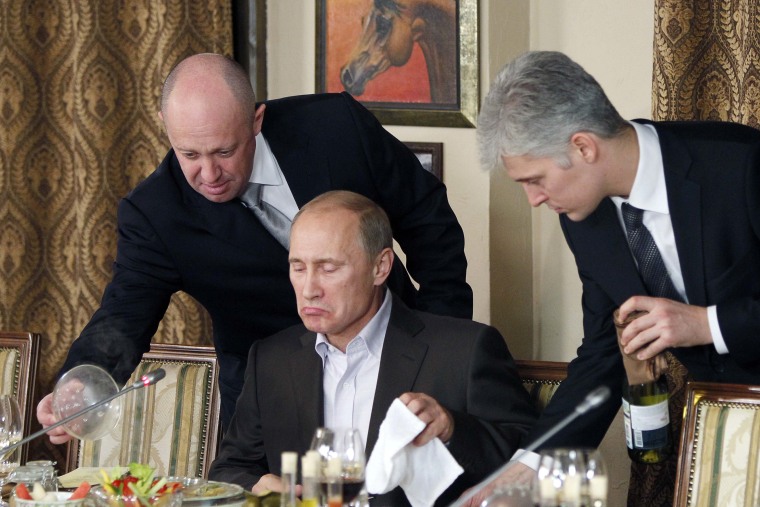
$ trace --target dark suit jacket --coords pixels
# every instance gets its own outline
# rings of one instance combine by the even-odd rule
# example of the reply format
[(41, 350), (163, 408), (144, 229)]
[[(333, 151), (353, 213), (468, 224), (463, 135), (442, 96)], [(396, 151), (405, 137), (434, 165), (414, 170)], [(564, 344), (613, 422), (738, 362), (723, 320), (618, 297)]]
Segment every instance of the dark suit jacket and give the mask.
[[(718, 321), (730, 354), (719, 356), (712, 345), (672, 350), (694, 380), (722, 382), (760, 383), (760, 215), (760, 132), (749, 127), (726, 123), (685, 122), (681, 123), (654, 123), (662, 150), (670, 213), (687, 296), (690, 304), (702, 306), (717, 305)], [(576, 359), (570, 363), (568, 377), (558, 390), (528, 439), (533, 440), (571, 411), (585, 394), (601, 384), (607, 384), (614, 394), (604, 408), (590, 414), (547, 443), (547, 447), (557, 445), (598, 445), (619, 406), (624, 373), (612, 320), (612, 312), (631, 296), (646, 294), (611, 199), (605, 199), (594, 213), (581, 222), (573, 222), (561, 215), (560, 221), (568, 243), (574, 254), (583, 286), (584, 338)]]
[[(118, 212), (118, 247), (112, 282), (107, 286), (101, 305), (72, 347), (62, 372), (86, 361), (104, 366), (120, 382), (125, 382), (146, 351), (173, 293), (181, 290), (192, 296), (208, 310), (213, 322), (215, 347), (219, 357), (223, 420), (228, 421), (241, 388), (248, 351), (252, 342), (300, 322), (288, 273), (287, 252), (237, 199), (223, 204), (208, 201), (188, 185), (171, 150), (160, 166), (120, 202)], [(348, 94), (327, 94), (268, 101), (262, 129), (299, 207), (326, 190), (345, 189), (365, 195), (381, 205), (389, 215), (395, 237), (407, 255), (407, 267), (421, 288), (417, 294), (400, 262), (394, 267), (389, 284), (411, 305), (430, 312), (471, 318), (473, 293), (467, 283), (463, 233), (449, 205), (444, 185), (421, 167), (413, 153), (383, 129), (374, 117)]]
[[(455, 421), (454, 432), (448, 448), (466, 472), (439, 498), (439, 504), (447, 505), (467, 488), (507, 461), (535, 419), (533, 406), (516, 372), (515, 365), (502, 337), (494, 328), (468, 320), (448, 318), (410, 310), (394, 295), (389, 325), (385, 337), (366, 447), (368, 457), (377, 439), (380, 425), (394, 399), (405, 392), (421, 392), (432, 396), (452, 413)], [(308, 449), (315, 429), (323, 424), (322, 360), (314, 349), (316, 334), (296, 325), (252, 346), (243, 390), (232, 422), (209, 474), (210, 478), (239, 484), (249, 489), (266, 473), (280, 474), (280, 456), (282, 451), (295, 451), (302, 455)], [(408, 505), (400, 487), (374, 499), (373, 505)]]

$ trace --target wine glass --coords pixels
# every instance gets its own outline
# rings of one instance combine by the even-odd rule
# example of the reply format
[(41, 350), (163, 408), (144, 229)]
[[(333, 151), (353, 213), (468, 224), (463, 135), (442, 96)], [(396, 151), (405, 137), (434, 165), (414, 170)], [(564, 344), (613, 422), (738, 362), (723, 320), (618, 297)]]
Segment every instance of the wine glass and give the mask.
[[(20, 441), (23, 433), (23, 422), (21, 418), (21, 414), (17, 400), (12, 395), (0, 395), (0, 448), (3, 449)], [(20, 465), (20, 448), (17, 448), (0, 456), (0, 489), (8, 482), (8, 476)], [(0, 505), (8, 505), (8, 504), (0, 500)]]
[(320, 427), (315, 430), (310, 446), (310, 450), (317, 451), (320, 455), (324, 466), (325, 462), (330, 458), (330, 451), (333, 447), (335, 434), (332, 429)]
[(557, 449), (548, 449), (541, 452), (537, 477), (534, 489), (534, 503), (540, 507), (580, 507), (582, 502), (583, 483), (586, 469), (583, 450), (559, 448)]
[(352, 506), (364, 487), (365, 479), (365, 466), (366, 464), (363, 441), (359, 430), (351, 428), (343, 431), (341, 437), (337, 440), (335, 452), (342, 458), (343, 502)]
[(584, 449), (585, 470), (584, 483), (584, 496), (589, 500), (585, 503), (591, 507), (606, 507), (607, 503), (608, 485), (608, 475), (606, 465), (600, 452), (594, 449)]
[[(103, 369), (95, 365), (85, 364), (74, 367), (61, 377), (54, 388), (52, 402), (53, 412), (57, 420), (68, 417), (117, 393), (119, 389), (112, 377)], [(120, 400), (117, 398), (63, 425), (66, 432), (78, 439), (89, 440), (97, 440), (104, 436), (115, 427), (120, 417), (121, 411)]]
[(321, 481), (325, 484), (326, 478), (325, 470), (330, 459), (337, 456), (341, 458), (341, 473), (343, 502), (347, 505), (365, 504), (363, 497), (367, 495), (364, 490), (365, 477), (364, 472), (366, 463), (363, 440), (358, 429), (333, 430), (329, 428), (317, 428), (311, 442), (310, 449), (319, 452), (322, 459)]

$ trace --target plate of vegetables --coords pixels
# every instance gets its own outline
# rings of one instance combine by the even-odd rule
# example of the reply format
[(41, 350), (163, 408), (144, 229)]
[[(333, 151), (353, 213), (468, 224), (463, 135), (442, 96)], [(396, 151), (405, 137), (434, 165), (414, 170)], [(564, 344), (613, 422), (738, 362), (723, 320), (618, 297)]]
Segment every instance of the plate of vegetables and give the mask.
[(181, 482), (164, 477), (155, 477), (154, 469), (146, 464), (131, 463), (127, 473), (114, 477), (102, 470), (103, 481), (101, 485), (92, 489), (91, 495), (100, 507), (179, 507), (182, 502), (182, 492), (183, 486)]

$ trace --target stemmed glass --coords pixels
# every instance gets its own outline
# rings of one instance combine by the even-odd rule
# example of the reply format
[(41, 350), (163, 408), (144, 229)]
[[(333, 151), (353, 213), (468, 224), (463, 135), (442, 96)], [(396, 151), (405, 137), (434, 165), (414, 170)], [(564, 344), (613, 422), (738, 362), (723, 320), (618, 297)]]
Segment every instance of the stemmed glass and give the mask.
[[(20, 441), (23, 433), (23, 423), (18, 403), (14, 396), (8, 395), (0, 395), (0, 448), (3, 449)], [(8, 476), (20, 465), (20, 448), (17, 448), (0, 457), (0, 489), (8, 482)], [(0, 505), (8, 505), (8, 504), (0, 500)]]
[(588, 500), (586, 504), (592, 507), (606, 507), (607, 503), (608, 487), (608, 475), (606, 466), (599, 450), (587, 449), (582, 452), (584, 452), (585, 469), (584, 480), (584, 494)]
[(310, 448), (319, 452), (323, 462), (322, 480), (325, 480), (324, 468), (329, 459), (336, 456), (340, 456), (342, 464), (342, 492), (344, 505), (354, 505), (363, 504), (361, 492), (363, 492), (365, 479), (365, 468), (366, 462), (363, 441), (359, 430), (353, 428), (336, 431), (326, 428), (318, 428), (315, 432)]
[(548, 449), (541, 452), (537, 477), (534, 487), (534, 503), (541, 507), (580, 507), (582, 503), (582, 494), (586, 468), (583, 450), (559, 448), (561, 449)]

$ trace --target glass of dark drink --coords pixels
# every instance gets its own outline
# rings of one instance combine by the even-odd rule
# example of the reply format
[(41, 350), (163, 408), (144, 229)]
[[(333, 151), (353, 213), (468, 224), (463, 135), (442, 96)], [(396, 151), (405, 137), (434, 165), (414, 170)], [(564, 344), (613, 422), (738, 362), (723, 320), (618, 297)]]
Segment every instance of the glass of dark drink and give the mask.
[(341, 458), (341, 474), (343, 505), (354, 507), (360, 507), (366, 503), (361, 500), (364, 496), (365, 470), (366, 462), (364, 448), (364, 444), (361, 434), (358, 429), (339, 429), (317, 428), (310, 449), (318, 451), (322, 459), (323, 469), (321, 475), (323, 486), (323, 494), (326, 494), (326, 477), (325, 468), (329, 459), (337, 456)]

